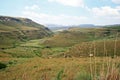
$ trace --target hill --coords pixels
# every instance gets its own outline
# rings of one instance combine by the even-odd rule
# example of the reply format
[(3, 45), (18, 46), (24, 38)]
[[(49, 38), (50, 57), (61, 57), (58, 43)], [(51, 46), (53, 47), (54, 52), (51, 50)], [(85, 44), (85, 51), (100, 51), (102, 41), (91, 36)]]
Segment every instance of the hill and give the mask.
[[(117, 30), (106, 27), (104, 28), (81, 28), (72, 27), (72, 28), (67, 29), (69, 30), (65, 30), (55, 34), (55, 35), (44, 42), (44, 45), (55, 47), (68, 47), (73, 46), (73, 45), (78, 43), (91, 41), (96, 40), (108, 39), (112, 39), (115, 38), (117, 33), (119, 33), (119, 31), (120, 30), (116, 29)], [(118, 37), (120, 36), (119, 34)]]
[(4, 16), (0, 16), (0, 48), (10, 47), (15, 45), (19, 42), (28, 40), (35, 39), (44, 38), (42, 37), (50, 36), (52, 32), (46, 27), (31, 20), (26, 18), (12, 17)]
[(106, 28), (111, 29), (115, 29), (120, 31), (120, 24), (115, 24), (117, 25), (109, 25), (103, 26)]

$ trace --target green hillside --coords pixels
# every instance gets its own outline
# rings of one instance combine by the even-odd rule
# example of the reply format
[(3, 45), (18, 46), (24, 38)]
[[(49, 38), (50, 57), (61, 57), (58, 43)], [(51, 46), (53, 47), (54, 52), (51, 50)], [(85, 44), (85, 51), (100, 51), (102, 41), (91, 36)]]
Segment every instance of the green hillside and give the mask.
[(71, 28), (67, 30), (57, 33), (52, 37), (45, 41), (43, 44), (48, 46), (55, 47), (69, 47), (74, 45), (78, 43), (91, 41), (96, 40), (110, 39), (114, 39), (116, 36), (116, 34), (119, 38), (120, 36), (119, 31), (120, 30), (116, 29), (117, 30), (106, 27), (104, 28), (78, 28), (72, 27), (74, 28)]
[(112, 29), (120, 30), (120, 25), (119, 24), (117, 25), (113, 25), (105, 26), (105, 28)]
[(37, 39), (49, 36), (53, 33), (49, 30), (49, 29), (42, 25), (35, 22), (31, 20), (26, 18), (10, 17), (4, 16), (0, 16), (0, 48), (13, 47), (18, 44), (18, 42), (29, 40), (33, 39)]

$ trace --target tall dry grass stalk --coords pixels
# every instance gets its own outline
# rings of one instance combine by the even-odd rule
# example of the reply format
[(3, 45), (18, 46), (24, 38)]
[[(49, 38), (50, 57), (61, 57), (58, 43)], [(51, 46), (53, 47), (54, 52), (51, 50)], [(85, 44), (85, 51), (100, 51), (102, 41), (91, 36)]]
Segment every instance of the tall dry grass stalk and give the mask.
[(92, 79), (96, 80), (97, 75), (96, 68), (96, 42), (94, 40), (93, 44), (94, 48), (94, 78)]
[(93, 78), (93, 74), (92, 63), (92, 43), (89, 48), (91, 49), (89, 49), (90, 51), (89, 55), (90, 57), (90, 72), (91, 80)]
[[(103, 62), (100, 62), (100, 65), (97, 65), (97, 55), (96, 57), (97, 52), (96, 49), (96, 45), (95, 40), (89, 48), (89, 54), (92, 54), (92, 47), (91, 49), (92, 45), (94, 49), (93, 50), (93, 56), (94, 54), (93, 58), (91, 55), (90, 58), (90, 68), (91, 80), (120, 80), (120, 71), (118, 70), (120, 70), (118, 66), (118, 61), (119, 63), (118, 59), (119, 61), (118, 57), (119, 58), (117, 55), (117, 38), (118, 34), (117, 32), (116, 37), (114, 41), (114, 51), (113, 55), (111, 55), (107, 52), (106, 45), (107, 45), (106, 42), (107, 40), (104, 39), (103, 47), (104, 53), (103, 57), (102, 55), (102, 60), (101, 61)], [(101, 66), (100, 67), (99, 70), (97, 66)]]

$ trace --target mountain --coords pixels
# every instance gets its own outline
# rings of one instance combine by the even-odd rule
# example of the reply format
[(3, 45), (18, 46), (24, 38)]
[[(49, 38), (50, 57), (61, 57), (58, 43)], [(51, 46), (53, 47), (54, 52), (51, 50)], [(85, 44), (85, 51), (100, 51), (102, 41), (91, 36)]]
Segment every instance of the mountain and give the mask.
[(51, 30), (54, 32), (66, 30), (70, 27), (68, 26), (63, 25), (51, 24), (47, 24), (46, 26)]
[(46, 27), (31, 20), (27, 18), (12, 17), (4, 16), (0, 16), (0, 48), (6, 47), (10, 47), (18, 43), (19, 42), (32, 39), (37, 39), (49, 36), (53, 33)]
[(88, 28), (92, 28), (97, 27), (93, 24), (81, 24), (77, 26), (80, 26), (78, 27)]
[(54, 32), (60, 31), (67, 30), (70, 28), (75, 28), (73, 27), (82, 28), (95, 28), (100, 27), (102, 26), (97, 26), (93, 24), (86, 24), (74, 25), (69, 25), (65, 26), (67, 25), (63, 25), (51, 24), (47, 24), (46, 26), (51, 30)]

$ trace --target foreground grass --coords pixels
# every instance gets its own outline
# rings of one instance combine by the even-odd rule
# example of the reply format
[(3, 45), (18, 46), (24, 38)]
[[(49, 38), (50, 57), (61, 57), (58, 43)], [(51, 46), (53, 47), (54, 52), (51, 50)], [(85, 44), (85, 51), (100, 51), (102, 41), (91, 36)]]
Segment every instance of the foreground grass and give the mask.
[[(7, 68), (0, 70), (0, 79), (3, 80), (92, 80), (91, 77), (90, 63), (91, 65), (92, 63), (92, 67), (94, 70), (94, 58), (92, 58), (92, 62), (90, 62), (90, 58), (59, 58), (45, 59), (37, 57), (33, 58), (4, 58), (0, 58), (0, 62), (1, 61), (7, 64), (8, 66)], [(96, 61), (95, 63), (97, 67), (96, 73), (100, 74), (99, 73), (101, 70), (101, 66), (103, 63), (102, 61), (107, 59), (105, 58), (96, 57)], [(113, 60), (117, 61), (116, 62), (120, 64), (119, 62), (120, 60), (120, 58), (118, 58)], [(110, 58), (108, 59), (112, 60), (114, 59)], [(10, 65), (10, 61), (14, 63), (12, 63)], [(108, 62), (103, 62), (106, 63)], [(107, 68), (106, 66), (105, 68)], [(99, 78), (99, 75), (98, 76)]]

